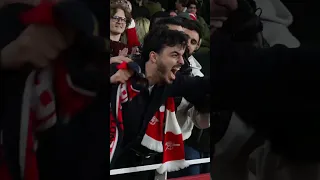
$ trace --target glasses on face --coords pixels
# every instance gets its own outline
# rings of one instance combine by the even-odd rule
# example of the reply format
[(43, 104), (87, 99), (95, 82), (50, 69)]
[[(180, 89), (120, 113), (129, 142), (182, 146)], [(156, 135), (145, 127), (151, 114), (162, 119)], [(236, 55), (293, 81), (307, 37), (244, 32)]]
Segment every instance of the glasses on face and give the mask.
[(126, 18), (123, 18), (118, 16), (115, 16), (111, 17), (111, 19), (117, 22), (121, 23), (125, 23), (126, 22)]
[(190, 6), (189, 9), (198, 9), (196, 7), (192, 6)]

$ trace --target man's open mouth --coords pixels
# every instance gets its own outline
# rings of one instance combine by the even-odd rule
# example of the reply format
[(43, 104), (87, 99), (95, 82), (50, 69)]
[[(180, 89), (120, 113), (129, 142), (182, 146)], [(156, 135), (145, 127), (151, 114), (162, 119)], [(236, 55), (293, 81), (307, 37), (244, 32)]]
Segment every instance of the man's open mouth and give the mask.
[(181, 66), (174, 66), (171, 70), (172, 74), (171, 72), (171, 79), (174, 80), (176, 76), (174, 75), (180, 70)]
[(175, 73), (179, 71), (181, 67), (180, 66), (178, 67), (173, 67), (171, 70), (173, 74), (177, 74)]

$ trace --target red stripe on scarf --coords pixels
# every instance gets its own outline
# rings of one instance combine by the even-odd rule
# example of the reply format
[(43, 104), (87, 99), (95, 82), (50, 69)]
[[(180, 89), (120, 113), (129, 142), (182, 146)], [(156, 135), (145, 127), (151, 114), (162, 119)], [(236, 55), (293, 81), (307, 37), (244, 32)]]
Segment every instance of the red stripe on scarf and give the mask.
[(38, 166), (37, 164), (36, 153), (34, 147), (34, 135), (33, 137), (34, 128), (33, 123), (36, 119), (36, 114), (34, 111), (30, 111), (30, 118), (28, 130), (27, 144), (26, 153), (25, 163), (24, 176), (24, 180), (38, 180), (39, 178)]
[(61, 115), (70, 117), (84, 109), (89, 104), (92, 102), (93, 98), (91, 97), (80, 94), (72, 89), (69, 85), (67, 81), (67, 74), (68, 76), (67, 70), (63, 63), (63, 61), (59, 61), (55, 67), (54, 74), (54, 86), (56, 89), (56, 95), (59, 105), (59, 113), (63, 114)]

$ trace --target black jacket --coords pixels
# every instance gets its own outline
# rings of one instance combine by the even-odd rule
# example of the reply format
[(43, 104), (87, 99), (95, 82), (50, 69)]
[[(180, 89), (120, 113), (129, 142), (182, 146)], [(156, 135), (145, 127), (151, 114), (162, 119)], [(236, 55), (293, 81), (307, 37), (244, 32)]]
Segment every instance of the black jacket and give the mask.
[[(212, 72), (213, 96), (213, 108), (234, 110), (247, 124), (255, 128), (258, 133), (270, 140), (274, 151), (293, 161), (314, 161), (318, 162), (320, 159), (319, 153), (320, 148), (318, 138), (320, 135), (319, 131), (320, 123), (319, 119), (320, 105), (320, 97), (318, 84), (320, 77), (319, 48), (315, 47), (307, 47), (305, 44), (298, 48), (290, 48), (280, 45), (265, 49), (256, 49), (249, 44), (233, 42), (226, 36), (216, 33), (212, 35), (211, 57), (213, 60)], [(215, 126), (213, 121), (210, 126)]]

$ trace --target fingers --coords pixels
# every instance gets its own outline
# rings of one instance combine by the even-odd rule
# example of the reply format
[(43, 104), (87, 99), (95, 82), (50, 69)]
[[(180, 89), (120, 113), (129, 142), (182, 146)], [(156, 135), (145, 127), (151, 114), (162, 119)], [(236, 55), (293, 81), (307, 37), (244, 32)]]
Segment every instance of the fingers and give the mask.
[(51, 46), (56, 49), (62, 51), (60, 50), (65, 50), (67, 47), (67, 43), (64, 37), (60, 31), (57, 28), (53, 27), (37, 25), (36, 24), (37, 28), (41, 29), (41, 31), (39, 32), (43, 33), (43, 37), (47, 37), (49, 39), (45, 39), (50, 42), (50, 46)]
[(52, 60), (53, 60), (57, 58), (60, 52), (60, 50), (59, 50), (55, 47), (51, 46), (48, 44), (44, 44), (41, 48), (40, 46), (41, 51), (38, 52), (44, 55), (43, 56), (47, 58), (47, 59), (51, 61)]
[(48, 60), (48, 58), (43, 54), (37, 53), (39, 54), (35, 54), (32, 56), (32, 60), (30, 60), (36, 68), (43, 68), (47, 66), (49, 64), (50, 60)]
[(127, 70), (121, 70), (123, 69), (119, 70), (110, 78), (110, 82), (114, 84), (117, 83), (124, 83), (131, 77), (133, 73)]
[(128, 48), (124, 48), (124, 49), (119, 51), (119, 56), (127, 56), (128, 54)]
[(123, 61), (125, 62), (129, 62), (133, 61), (129, 58), (124, 56), (115, 56), (117, 57), (112, 57), (110, 60), (110, 64), (117, 63), (122, 63)]
[(130, 72), (126, 70), (119, 70), (119, 80), (121, 83), (125, 83), (131, 76)]
[(123, 57), (122, 56), (121, 61), (129, 62), (133, 61), (129, 58), (127, 57)]

